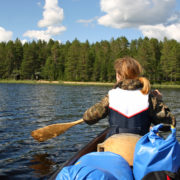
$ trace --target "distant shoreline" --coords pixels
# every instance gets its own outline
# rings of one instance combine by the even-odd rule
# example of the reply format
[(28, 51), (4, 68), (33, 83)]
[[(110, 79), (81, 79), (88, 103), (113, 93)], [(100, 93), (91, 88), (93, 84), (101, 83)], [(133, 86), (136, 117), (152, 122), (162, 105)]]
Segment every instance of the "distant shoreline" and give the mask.
[(72, 81), (57, 81), (41, 80), (0, 80), (0, 83), (18, 83), (16, 84), (20, 83), (19, 84), (25, 83), (23, 84), (59, 84), (63, 85), (61, 84), (70, 85), (96, 85), (109, 86), (113, 86), (114, 84), (115, 83), (101, 82), (88, 82)]
[[(58, 84), (63, 85), (61, 84), (68, 85), (89, 85), (106, 86), (113, 86), (114, 84), (115, 83), (101, 82), (83, 82), (77, 81), (79, 82), (73, 81), (56, 81), (40, 80), (0, 80), (0, 83), (15, 83), (24, 84), (22, 83), (27, 84)], [(169, 85), (163, 84), (154, 84), (153, 83), (152, 88), (180, 88), (180, 85), (175, 85), (167, 84)]]
[(35, 82), (39, 83), (52, 84), (60, 84), (75, 85), (97, 85), (108, 86), (112, 86), (115, 84), (113, 83), (109, 83), (105, 82), (107, 83), (101, 82), (87, 82), (73, 81), (51, 81), (43, 80), (39, 80)]

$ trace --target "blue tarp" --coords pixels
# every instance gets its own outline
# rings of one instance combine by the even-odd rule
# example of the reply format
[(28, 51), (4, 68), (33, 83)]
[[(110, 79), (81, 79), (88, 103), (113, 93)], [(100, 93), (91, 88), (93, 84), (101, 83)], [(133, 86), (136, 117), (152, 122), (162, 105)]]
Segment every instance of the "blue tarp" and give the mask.
[(133, 180), (132, 170), (131, 169), (129, 165), (124, 158), (123, 159), (120, 155), (110, 152), (94, 152), (85, 155), (80, 158), (75, 164), (75, 165), (64, 167), (58, 175), (56, 179), (57, 180), (120, 180)]

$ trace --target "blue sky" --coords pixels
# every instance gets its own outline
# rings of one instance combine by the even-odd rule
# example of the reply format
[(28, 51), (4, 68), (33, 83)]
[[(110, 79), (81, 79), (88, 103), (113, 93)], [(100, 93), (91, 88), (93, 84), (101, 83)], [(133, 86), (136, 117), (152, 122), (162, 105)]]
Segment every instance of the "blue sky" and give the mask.
[(153, 37), (162, 40), (165, 36), (170, 39), (175, 39), (180, 42), (180, 0), (0, 0), (0, 42), (5, 41), (14, 40), (18, 38), (23, 42), (41, 39), (47, 41), (51, 38), (55, 40), (58, 40), (64, 44), (67, 40), (72, 41), (76, 38), (82, 42), (87, 40), (91, 43), (103, 40), (109, 40), (112, 38), (116, 39), (117, 37), (124, 36), (130, 41), (142, 37), (146, 36), (150, 38)]

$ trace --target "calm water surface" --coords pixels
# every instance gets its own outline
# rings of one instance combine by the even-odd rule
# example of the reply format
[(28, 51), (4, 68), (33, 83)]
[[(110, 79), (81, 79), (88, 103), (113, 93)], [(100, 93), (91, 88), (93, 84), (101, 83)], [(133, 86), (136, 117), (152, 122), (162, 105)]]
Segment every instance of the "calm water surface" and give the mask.
[[(51, 124), (58, 123), (62, 123), (70, 121), (74, 121), (82, 118), (83, 112), (89, 107), (101, 99), (108, 91), (112, 87), (90, 86), (74, 86), (52, 85), (42, 84), (38, 85), (28, 84), (0, 84), (0, 179), (47, 179), (51, 174), (54, 171), (58, 168), (77, 151), (79, 150), (94, 137), (107, 127), (107, 118), (94, 125), (90, 126), (84, 123), (73, 127), (63, 134), (58, 137), (54, 138), (42, 143), (39, 143), (32, 138), (30, 134), (32, 130)], [(180, 89), (161, 89), (164, 100), (176, 117), (177, 121), (177, 137), (180, 141)]]

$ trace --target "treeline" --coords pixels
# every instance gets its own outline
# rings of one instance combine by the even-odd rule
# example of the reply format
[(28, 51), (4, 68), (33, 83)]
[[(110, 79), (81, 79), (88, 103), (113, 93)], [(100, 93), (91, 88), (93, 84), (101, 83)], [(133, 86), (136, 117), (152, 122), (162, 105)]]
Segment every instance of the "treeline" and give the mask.
[(71, 42), (67, 41), (64, 45), (57, 41), (49, 40), (49, 42), (41, 41), (33, 41), (28, 43), (22, 44), (20, 40), (16, 39), (15, 41), (3, 42), (0, 43), (0, 79), (10, 79), (14, 78), (19, 79), (34, 79), (57, 80), (80, 81), (92, 81), (111, 82), (115, 80), (115, 75), (113, 67), (114, 60), (120, 57), (129, 56), (133, 57), (140, 62), (144, 69), (144, 75), (152, 81), (150, 82), (156, 82), (160, 83), (165, 81), (178, 83), (180, 80), (180, 43), (175, 40), (168, 40), (165, 38), (163, 42), (153, 38), (150, 39), (146, 37), (144, 39), (140, 38), (130, 42), (124, 37), (120, 37), (109, 41), (102, 41), (91, 44), (87, 41), (83, 43), (76, 39)]

